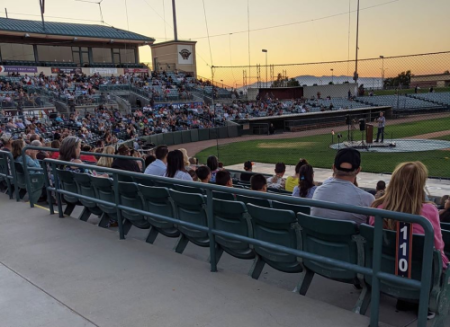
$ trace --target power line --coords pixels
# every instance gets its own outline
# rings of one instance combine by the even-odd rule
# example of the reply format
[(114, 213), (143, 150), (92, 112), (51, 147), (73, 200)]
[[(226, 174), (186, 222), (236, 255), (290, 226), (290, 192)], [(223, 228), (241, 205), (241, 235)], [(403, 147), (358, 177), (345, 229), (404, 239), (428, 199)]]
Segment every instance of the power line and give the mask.
[(206, 12), (204, 0), (202, 0), (204, 16), (205, 20), (207, 34), (208, 36), (208, 40), (210, 56), (211, 65), (213, 66), (213, 61), (211, 45), (209, 35), (209, 31), (207, 19), (206, 14)]
[(164, 22), (166, 24), (171, 28), (173, 28), (173, 26), (168, 23), (165, 19), (166, 18), (162, 16), (146, 1), (148, 0), (143, 0), (147, 5), (148, 6), (153, 10), (151, 11), (154, 11)]
[[(340, 16), (349, 14), (346, 10), (345, 12), (338, 13), (313, 19), (282, 24), (265, 27), (249, 30), (244, 30), (228, 32), (214, 35), (197, 37), (193, 37), (192, 39), (201, 39), (225, 36), (231, 33), (234, 34), (254, 32), (283, 27), (307, 23), (317, 21), (323, 20)], [(392, 0), (392, 1), (375, 5), (369, 6), (364, 8), (360, 8), (360, 11), (362, 11), (390, 4), (397, 2), (402, 0)], [(356, 12), (356, 10), (353, 10), (352, 13)]]

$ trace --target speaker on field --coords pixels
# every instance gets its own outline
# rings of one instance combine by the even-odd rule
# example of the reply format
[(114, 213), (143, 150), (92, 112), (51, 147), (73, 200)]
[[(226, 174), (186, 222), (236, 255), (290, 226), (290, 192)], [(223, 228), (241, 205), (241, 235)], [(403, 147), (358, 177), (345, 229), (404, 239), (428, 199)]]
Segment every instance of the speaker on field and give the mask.
[(365, 119), (359, 119), (359, 123), (360, 131), (365, 131), (366, 127), (366, 123)]
[(346, 115), (345, 117), (346, 121), (346, 124), (348, 125), (352, 124), (351, 123), (350, 115)]

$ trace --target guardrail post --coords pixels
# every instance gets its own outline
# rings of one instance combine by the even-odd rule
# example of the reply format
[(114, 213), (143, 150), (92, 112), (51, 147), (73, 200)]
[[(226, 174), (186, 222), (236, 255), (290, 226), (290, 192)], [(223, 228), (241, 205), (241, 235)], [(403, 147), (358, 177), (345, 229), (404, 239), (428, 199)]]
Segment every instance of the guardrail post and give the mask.
[(213, 201), (212, 190), (208, 189), (207, 190), (207, 217), (208, 227), (209, 231), (208, 231), (210, 247), (210, 260), (211, 272), (217, 272), (216, 247), (215, 236), (212, 232), (213, 227), (214, 229), (213, 208)]
[(63, 218), (64, 217), (62, 207), (62, 195), (58, 192), (59, 190), (59, 179), (57, 174), (56, 167), (54, 163), (51, 163), (52, 171), (54, 176), (54, 180), (55, 186), (54, 184), (55, 190), (55, 194), (57, 202), (59, 218)]
[(114, 172), (113, 179), (113, 186), (115, 199), (117, 215), (118, 219), (118, 224), (120, 239), (125, 239), (123, 227), (123, 223), (122, 218), (121, 211), (119, 208), (120, 201), (119, 190), (118, 174)]
[[(25, 179), (25, 180), (27, 191), (30, 195), (31, 193), (31, 187), (28, 169), (26, 161), (26, 151), (22, 151), (22, 163)], [(32, 208), (34, 207), (34, 204), (32, 200), (31, 196), (29, 196), (29, 201), (31, 209)]]
[(45, 187), (47, 195), (47, 201), (49, 205), (50, 214), (54, 214), (53, 200), (52, 200), (51, 196), (51, 192), (49, 189), (50, 185), (50, 181), (48, 172), (47, 165), (45, 162), (42, 162), (44, 174), (45, 174), (44, 177)]
[(380, 272), (381, 266), (382, 242), (382, 232), (383, 218), (378, 215), (375, 216), (374, 237), (373, 264), (372, 285), (371, 306), (370, 323), (370, 327), (378, 327), (379, 317), (380, 288), (380, 280), (377, 274)]

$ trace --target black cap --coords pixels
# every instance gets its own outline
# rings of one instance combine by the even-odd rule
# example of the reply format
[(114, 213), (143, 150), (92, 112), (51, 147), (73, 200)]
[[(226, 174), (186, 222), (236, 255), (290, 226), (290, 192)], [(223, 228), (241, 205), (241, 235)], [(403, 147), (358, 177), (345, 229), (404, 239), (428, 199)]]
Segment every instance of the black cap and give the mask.
[(251, 169), (252, 167), (252, 162), (250, 161), (246, 161), (244, 164), (244, 169)]
[[(346, 172), (350, 172), (355, 170), (360, 167), (361, 162), (360, 153), (358, 150), (351, 148), (343, 148), (345, 149), (340, 149), (337, 153), (335, 157), (334, 165), (336, 169)], [(341, 168), (341, 164), (344, 164), (342, 163), (347, 163), (351, 164), (352, 169), (348, 168)]]

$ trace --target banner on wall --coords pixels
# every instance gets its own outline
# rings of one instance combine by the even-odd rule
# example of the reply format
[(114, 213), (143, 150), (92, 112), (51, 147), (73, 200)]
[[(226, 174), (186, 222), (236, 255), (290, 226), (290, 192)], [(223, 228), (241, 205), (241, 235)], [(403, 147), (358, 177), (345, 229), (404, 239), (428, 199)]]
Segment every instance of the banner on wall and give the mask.
[(37, 67), (33, 66), (0, 66), (0, 73), (7, 73), (11, 72), (20, 73), (36, 73), (37, 71)]
[(144, 68), (125, 68), (124, 71), (126, 73), (148, 73), (148, 69)]
[(51, 73), (54, 74), (63, 73), (68, 74), (72, 74), (72, 73), (76, 74), (80, 74), (82, 70), (80, 69), (82, 68), (68, 68), (52, 67), (51, 69)]
[(193, 49), (192, 45), (177, 45), (178, 59), (178, 64), (190, 65), (193, 64), (193, 55), (192, 53)]
[(90, 74), (94, 74), (97, 73), (107, 75), (117, 74), (117, 68), (90, 68)]

